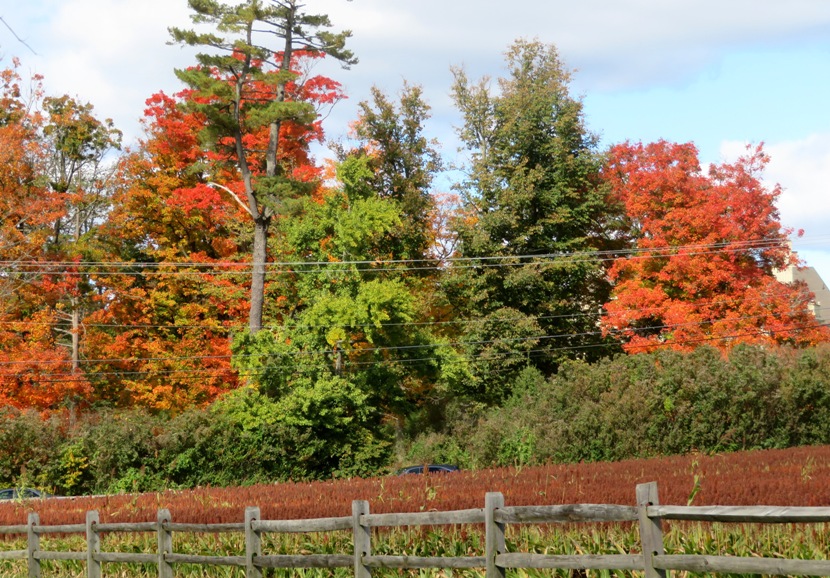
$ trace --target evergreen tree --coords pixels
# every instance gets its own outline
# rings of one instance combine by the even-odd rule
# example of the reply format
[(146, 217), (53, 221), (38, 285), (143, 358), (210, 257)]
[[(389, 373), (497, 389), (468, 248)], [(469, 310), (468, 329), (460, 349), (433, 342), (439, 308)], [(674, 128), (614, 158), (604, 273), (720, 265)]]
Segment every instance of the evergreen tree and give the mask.
[[(244, 199), (254, 223), (253, 266), (249, 328), (253, 334), (262, 327), (267, 253), (267, 234), (273, 219), (285, 209), (286, 202), (309, 190), (307, 179), (296, 168), (296, 155), (285, 155), (286, 148), (291, 148), (292, 125), (309, 126), (317, 120), (317, 112), (311, 102), (291, 97), (291, 87), (296, 84), (298, 75), (291, 69), (295, 51), (326, 54), (347, 65), (357, 62), (352, 53), (344, 48), (350, 32), (334, 33), (327, 30), (332, 24), (326, 15), (309, 14), (303, 10), (306, 5), (296, 0), (247, 0), (237, 5), (223, 4), (214, 0), (189, 0), (194, 24), (213, 24), (217, 33), (204, 33), (176, 28), (169, 29), (174, 41), (192, 46), (208, 47), (215, 52), (197, 54), (198, 66), (177, 72), (178, 77), (197, 93), (191, 107), (206, 117), (208, 128), (204, 134), (208, 146), (228, 148), (244, 184)], [(268, 136), (264, 156), (259, 149), (260, 141), (250, 138), (251, 133), (268, 126)], [(274, 38), (282, 42), (281, 46), (269, 46), (266, 42)]]

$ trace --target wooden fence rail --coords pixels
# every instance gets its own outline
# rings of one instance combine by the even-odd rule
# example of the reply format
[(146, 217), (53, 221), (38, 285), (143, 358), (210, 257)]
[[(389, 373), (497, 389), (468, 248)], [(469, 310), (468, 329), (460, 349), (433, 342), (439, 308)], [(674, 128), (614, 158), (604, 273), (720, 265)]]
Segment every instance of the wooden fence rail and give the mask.
[[(427, 568), (481, 568), (488, 578), (504, 577), (507, 569), (625, 570), (645, 572), (646, 578), (664, 577), (669, 570), (718, 573), (744, 573), (830, 576), (830, 561), (705, 555), (665, 555), (663, 547), (661, 520), (766, 523), (817, 523), (830, 521), (830, 508), (798, 507), (700, 507), (659, 505), (656, 482), (636, 487), (637, 506), (584, 504), (568, 505), (507, 507), (500, 493), (486, 493), (484, 508), (444, 512), (399, 513), (372, 514), (366, 501), (353, 501), (352, 516), (301, 520), (261, 520), (259, 508), (246, 508), (244, 523), (220, 524), (186, 524), (173, 522), (168, 510), (160, 510), (155, 522), (100, 524), (97, 511), (88, 512), (85, 524), (41, 525), (37, 513), (30, 514), (26, 525), (0, 526), (0, 534), (26, 534), (27, 550), (0, 551), (0, 560), (27, 560), (29, 578), (40, 577), (42, 560), (64, 560), (85, 561), (88, 578), (101, 578), (103, 564), (131, 563), (157, 565), (159, 578), (173, 578), (175, 564), (233, 566), (245, 568), (247, 578), (260, 578), (264, 568), (353, 568), (355, 578), (370, 578), (374, 568), (416, 569)], [(617, 555), (555, 555), (507, 552), (505, 546), (505, 526), (509, 524), (600, 523), (606, 522), (635, 522), (639, 524), (641, 554)], [(372, 528), (459, 524), (485, 524), (485, 556), (447, 557), (372, 555)], [(340, 531), (352, 531), (354, 551), (342, 554), (262, 555), (261, 536), (267, 533), (298, 533)], [(178, 533), (203, 533), (232, 532), (245, 533), (245, 555), (212, 556), (180, 554), (173, 551), (173, 532)], [(153, 532), (158, 536), (157, 551), (150, 553), (102, 552), (100, 535), (106, 532)], [(76, 552), (45, 551), (40, 548), (40, 535), (58, 533), (86, 535), (86, 551)]]

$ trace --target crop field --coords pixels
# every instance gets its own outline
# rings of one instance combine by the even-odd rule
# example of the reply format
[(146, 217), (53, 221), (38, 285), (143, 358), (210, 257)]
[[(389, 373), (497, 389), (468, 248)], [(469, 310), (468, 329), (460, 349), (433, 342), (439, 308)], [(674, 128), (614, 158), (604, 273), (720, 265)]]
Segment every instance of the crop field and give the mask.
[[(830, 447), (823, 446), (705, 456), (699, 455), (608, 463), (557, 465), (518, 469), (509, 468), (422, 476), (417, 475), (324, 482), (264, 485), (235, 488), (205, 488), (149, 494), (19, 501), (0, 504), (0, 525), (24, 524), (30, 510), (39, 513), (42, 524), (82, 523), (87, 510), (98, 509), (102, 522), (154, 521), (159, 508), (169, 509), (174, 522), (208, 523), (241, 522), (245, 506), (260, 506), (263, 520), (350, 516), (352, 499), (368, 499), (373, 513), (482, 508), (486, 491), (502, 491), (506, 505), (549, 505), (571, 503), (635, 504), (634, 489), (637, 482), (658, 481), (662, 504), (830, 506)], [(830, 546), (830, 528), (823, 525), (733, 525), (694, 523), (664, 524), (666, 553), (685, 553), (826, 559)], [(637, 554), (638, 528), (624, 523), (585, 526), (508, 526), (507, 545), (509, 551), (567, 554)], [(378, 531), (373, 543), (374, 553), (417, 556), (483, 556), (484, 544), (481, 529), (473, 525), (448, 528), (419, 528)], [(263, 536), (263, 554), (351, 553), (351, 532), (330, 533)], [(242, 534), (175, 534), (174, 552), (231, 556), (244, 551)], [(156, 549), (155, 534), (104, 535), (102, 551), (152, 552)], [(176, 566), (176, 576), (243, 576), (243, 570), (228, 567), (206, 568), (184, 565)], [(44, 562), (44, 576), (83, 576), (85, 564), (78, 562)], [(105, 564), (104, 576), (156, 576), (153, 566)], [(43, 536), (42, 549), (85, 550), (83, 539)], [(275, 576), (350, 576), (350, 569), (340, 570), (273, 571)], [(0, 561), (0, 576), (26, 576), (25, 563)], [(22, 538), (11, 538), (0, 544), (2, 551), (24, 548)], [(446, 571), (437, 575), (482, 575), (478, 570)], [(552, 571), (527, 571), (512, 575), (550, 576)], [(376, 575), (400, 575), (400, 571), (384, 570)]]
[(87, 510), (99, 510), (102, 522), (126, 522), (154, 520), (158, 509), (168, 508), (175, 522), (208, 523), (242, 522), (245, 506), (258, 506), (266, 519), (295, 519), (351, 515), (351, 501), (368, 500), (374, 513), (464, 509), (482, 507), (485, 492), (502, 491), (507, 505), (547, 505), (571, 503), (601, 503), (631, 505), (635, 503), (634, 488), (637, 483), (658, 481), (663, 504), (822, 506), (830, 505), (830, 445), (787, 449), (741, 452), (713, 455), (694, 455), (604, 463), (561, 464), (537, 467), (495, 469), (423, 476), (414, 475), (302, 483), (264, 484), (232, 488), (204, 488), (156, 493), (0, 502), (0, 525), (23, 524), (29, 511), (37, 511), (43, 524), (82, 523)]

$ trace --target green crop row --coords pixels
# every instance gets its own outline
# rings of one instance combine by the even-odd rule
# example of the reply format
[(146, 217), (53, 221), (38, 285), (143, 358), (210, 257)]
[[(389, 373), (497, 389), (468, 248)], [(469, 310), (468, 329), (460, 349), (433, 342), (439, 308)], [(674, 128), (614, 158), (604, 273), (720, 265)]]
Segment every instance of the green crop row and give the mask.
[[(827, 559), (830, 526), (822, 524), (808, 525), (767, 525), (676, 523), (664, 526), (664, 545), (668, 554), (694, 554), (807, 559)], [(590, 554), (639, 554), (638, 529), (633, 525), (610, 524), (593, 527), (566, 527), (512, 526), (507, 529), (507, 551), (547, 554), (583, 555)], [(484, 552), (484, 538), (479, 528), (462, 526), (450, 529), (418, 528), (375, 531), (373, 538), (373, 554), (421, 556), (481, 556)], [(263, 554), (342, 554), (352, 552), (351, 534), (345, 531), (321, 534), (263, 535)], [(206, 555), (241, 555), (245, 552), (242, 534), (210, 534), (194, 535), (174, 534), (174, 551), (178, 553)], [(156, 540), (153, 534), (107, 535), (102, 541), (102, 550), (124, 552), (155, 552)], [(175, 565), (175, 575), (180, 578), (201, 577), (244, 577), (244, 568), (200, 565)], [(156, 566), (132, 564), (104, 564), (104, 576), (124, 578), (152, 577), (157, 575)], [(85, 564), (80, 561), (43, 562), (43, 575), (57, 578), (85, 576)], [(330, 570), (268, 570), (264, 576), (279, 577), (347, 577), (352, 575), (351, 568)], [(41, 543), (42, 550), (85, 551), (85, 541), (79, 536), (68, 538), (44, 538)], [(483, 576), (483, 570), (447, 570), (413, 570), (402, 573), (411, 576)], [(10, 578), (26, 578), (28, 570), (24, 561), (0, 561), (0, 575)], [(517, 570), (512, 576), (574, 576), (575, 571)], [(0, 543), (2, 550), (24, 549), (25, 540)], [(587, 576), (630, 576), (637, 573), (588, 571)], [(402, 572), (395, 570), (374, 570), (373, 576), (400, 576)]]

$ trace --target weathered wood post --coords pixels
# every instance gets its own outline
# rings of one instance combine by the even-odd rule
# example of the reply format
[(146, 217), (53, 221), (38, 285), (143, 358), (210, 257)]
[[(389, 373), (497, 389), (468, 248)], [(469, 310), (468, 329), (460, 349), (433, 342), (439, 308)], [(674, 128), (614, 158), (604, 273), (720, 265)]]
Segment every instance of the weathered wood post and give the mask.
[(173, 550), (173, 545), (172, 532), (164, 528), (165, 524), (171, 523), (171, 515), (168, 509), (159, 509), (157, 515), (157, 541), (158, 563), (158, 574), (159, 578), (173, 578), (174, 574), (173, 566), (165, 559), (165, 554), (172, 554)]
[(87, 551), (86, 555), (87, 571), (88, 578), (101, 578), (102, 574), (101, 562), (96, 559), (96, 555), (100, 553), (100, 536), (97, 531), (95, 526), (99, 523), (99, 515), (97, 511), (88, 511), (86, 514), (86, 533)]
[(666, 571), (653, 566), (654, 557), (664, 554), (662, 531), (660, 519), (653, 519), (648, 516), (647, 509), (649, 505), (659, 505), (657, 482), (636, 485), (636, 496), (638, 509), (640, 537), (645, 569), (645, 578), (666, 578)]
[(28, 517), (27, 540), (27, 552), (28, 578), (40, 578), (41, 574), (41, 569), (39, 560), (35, 558), (35, 554), (39, 549), (39, 536), (35, 531), (35, 526), (39, 525), (39, 517), (37, 513), (29, 513)]
[(496, 556), (505, 553), (505, 533), (504, 524), (495, 521), (495, 511), (500, 508), (504, 507), (504, 498), (502, 494), (498, 492), (487, 492), (485, 498), (485, 546), (486, 568), (486, 578), (505, 578), (505, 569), (496, 565)]
[(257, 507), (247, 507), (245, 510), (245, 538), (246, 560), (246, 578), (262, 578), (262, 569), (254, 565), (254, 556), (261, 556), (261, 532), (253, 530), (253, 522), (260, 519), (260, 509)]
[(367, 525), (361, 524), (360, 517), (369, 514), (369, 502), (364, 500), (355, 500), (352, 504), (353, 530), (354, 558), (354, 572), (355, 578), (371, 578), (371, 569), (363, 564), (363, 557), (371, 555), (371, 528)]

